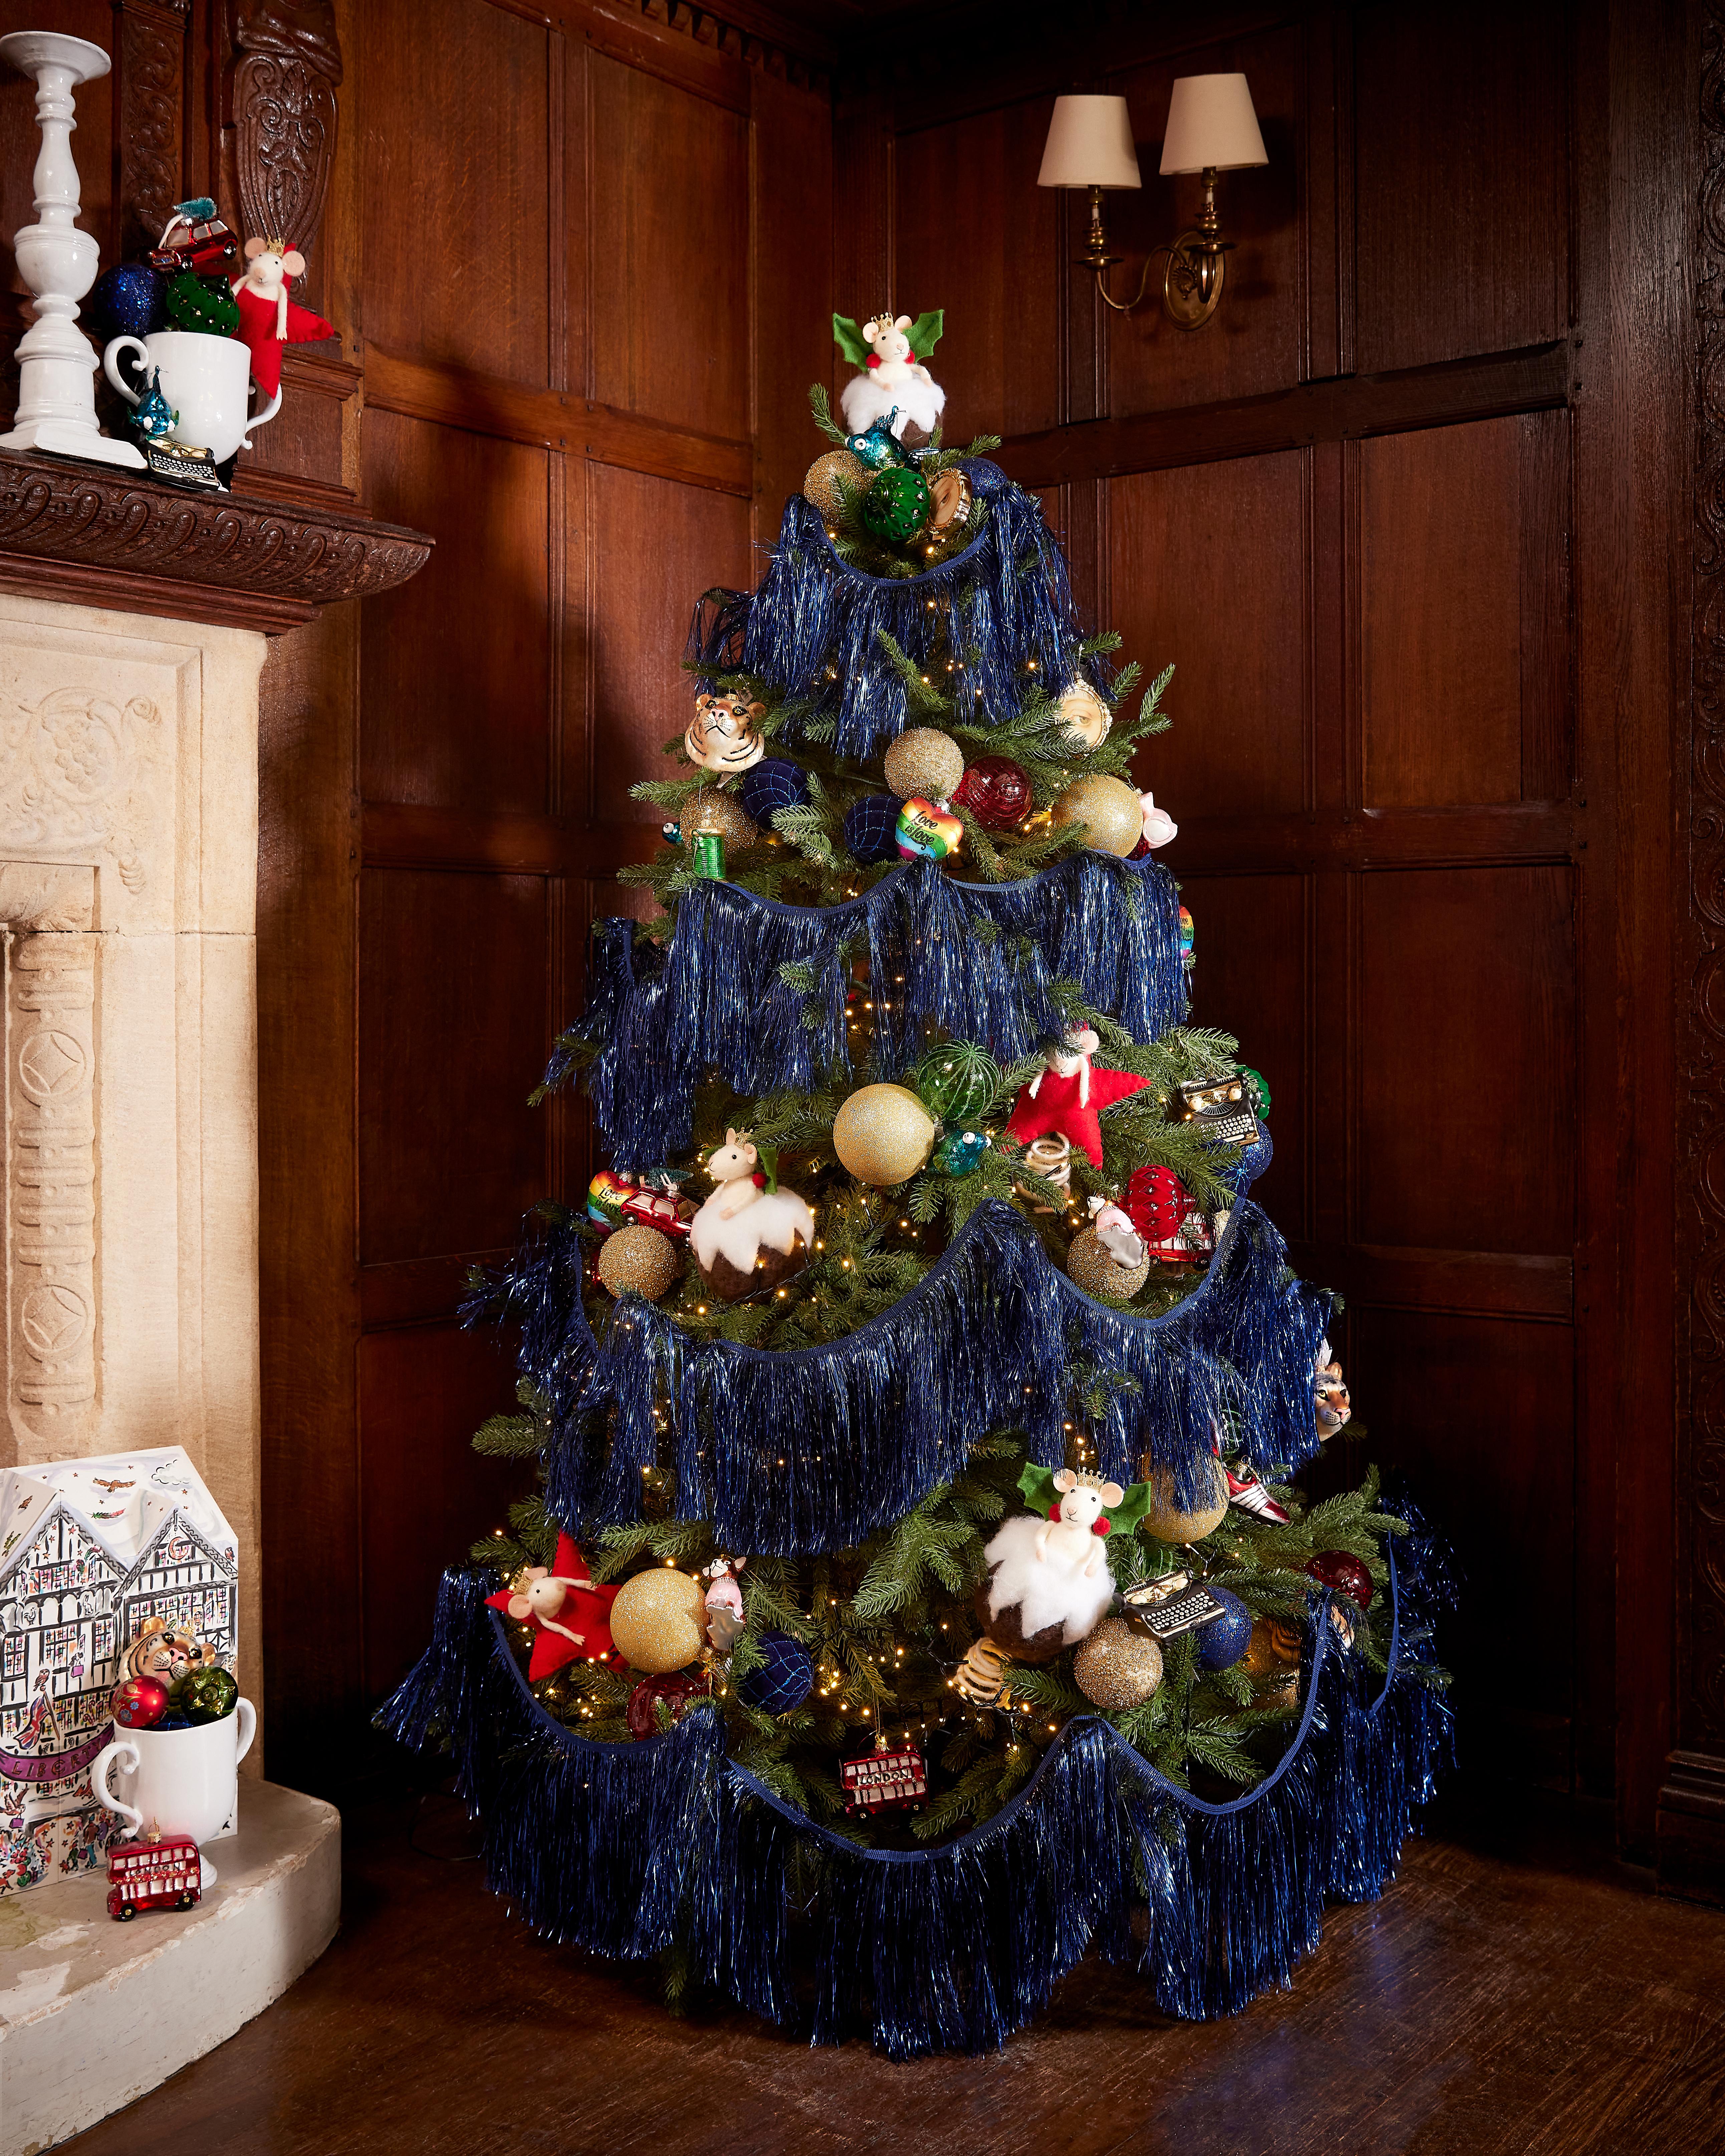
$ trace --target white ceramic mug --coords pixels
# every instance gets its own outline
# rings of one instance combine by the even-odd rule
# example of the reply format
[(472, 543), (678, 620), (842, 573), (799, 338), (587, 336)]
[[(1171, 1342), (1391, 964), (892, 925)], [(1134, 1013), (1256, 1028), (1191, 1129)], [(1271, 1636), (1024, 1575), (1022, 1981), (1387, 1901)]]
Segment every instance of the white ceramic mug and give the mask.
[[(255, 1711), (250, 1701), (240, 1698), (232, 1716), (180, 1730), (134, 1728), (106, 1746), (91, 1766), (91, 1789), (102, 1804), (126, 1820), (128, 1839), (151, 1823), (165, 1832), (188, 1834), (202, 1845), (216, 1835), (238, 1807), (237, 1770), (255, 1737)], [(218, 1874), (206, 1856), (203, 1859), (203, 1887), (213, 1885)], [(110, 1789), (110, 1773), (119, 1786)]]
[[(219, 465), (250, 443), (247, 429), (264, 424), (278, 413), (282, 401), (280, 388), (261, 413), (248, 418), (250, 357), (247, 346), (233, 338), (197, 332), (167, 331), (154, 332), (143, 339), (125, 335), (109, 342), (103, 354), (103, 369), (110, 384), (134, 407), (140, 402), (151, 368), (158, 370), (162, 394), (179, 415), (171, 439), (184, 446), (208, 449)], [(134, 355), (141, 371), (136, 388), (122, 378), (117, 362), (125, 352)]]

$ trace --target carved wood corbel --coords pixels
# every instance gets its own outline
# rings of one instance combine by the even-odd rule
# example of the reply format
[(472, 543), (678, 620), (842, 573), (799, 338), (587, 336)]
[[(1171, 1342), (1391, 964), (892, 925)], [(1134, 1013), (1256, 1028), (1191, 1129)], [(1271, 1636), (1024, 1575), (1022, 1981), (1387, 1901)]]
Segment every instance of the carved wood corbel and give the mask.
[(321, 226), (334, 162), (337, 128), (336, 87), (342, 80), (342, 62), (332, 0), (226, 0), (231, 56), (224, 83), (224, 110), (233, 131), (240, 218), (245, 236), (280, 236), (309, 257)]
[(116, 75), (115, 121), (118, 178), (114, 259), (134, 259), (157, 243), (177, 200), (183, 198), (182, 171), (187, 39), (191, 0), (114, 0), (113, 55)]

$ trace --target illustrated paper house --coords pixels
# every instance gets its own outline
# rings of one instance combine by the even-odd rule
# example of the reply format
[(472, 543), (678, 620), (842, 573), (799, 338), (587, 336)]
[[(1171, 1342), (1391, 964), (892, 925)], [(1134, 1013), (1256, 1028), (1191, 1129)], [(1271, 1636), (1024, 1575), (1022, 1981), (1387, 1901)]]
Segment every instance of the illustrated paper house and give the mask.
[(186, 1454), (177, 1447), (0, 1471), (0, 1895), (100, 1864), (119, 1821), (90, 1793), (90, 1766), (115, 1732), (108, 1708), (120, 1656), (146, 1619), (157, 1615), (193, 1630), (230, 1666), (237, 1647), (237, 1539)]

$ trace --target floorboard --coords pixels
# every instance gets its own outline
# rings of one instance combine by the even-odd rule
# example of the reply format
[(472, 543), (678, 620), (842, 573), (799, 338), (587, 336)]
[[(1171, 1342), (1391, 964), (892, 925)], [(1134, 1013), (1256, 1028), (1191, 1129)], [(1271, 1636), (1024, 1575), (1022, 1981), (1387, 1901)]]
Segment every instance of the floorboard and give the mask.
[(67, 2145), (88, 2156), (1725, 2156), (1725, 1914), (1654, 1897), (1644, 1876), (1594, 1853), (1561, 1819), (1507, 1825), (1489, 1807), (1447, 1815), (1407, 1850), (1399, 1881), (1377, 1906), (1332, 1912), (1322, 1951), (1279, 1993), (1231, 2020), (1192, 2027), (1164, 2020), (1127, 1973), (1086, 1965), (1063, 1986), (1047, 2019), (997, 2056), (894, 2066), (860, 2046), (814, 2053), (718, 2007), (673, 2021), (657, 2004), (653, 1980), (539, 1943), (485, 1891), (459, 1808), (436, 1793), (349, 1813), (344, 1928), (326, 1957), (259, 2020), (148, 2097)]

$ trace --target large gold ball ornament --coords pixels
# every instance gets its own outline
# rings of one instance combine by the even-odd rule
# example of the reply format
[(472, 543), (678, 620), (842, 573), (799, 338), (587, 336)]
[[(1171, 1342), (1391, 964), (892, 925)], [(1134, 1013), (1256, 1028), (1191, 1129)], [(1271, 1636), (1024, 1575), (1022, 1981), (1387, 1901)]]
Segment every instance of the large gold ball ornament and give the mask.
[(632, 1224), (610, 1234), (600, 1249), (597, 1266), (599, 1280), (614, 1297), (631, 1291), (654, 1302), (665, 1293), (677, 1276), (679, 1267), (677, 1250), (668, 1237), (645, 1224)]
[(684, 846), (692, 851), (697, 834), (704, 831), (716, 833), (723, 840), (727, 852), (752, 846), (761, 836), (755, 823), (734, 795), (706, 786), (685, 798), (678, 822)]
[(1051, 813), (1055, 826), (1083, 825), (1093, 848), (1123, 857), (1132, 853), (1142, 834), (1143, 811), (1141, 797), (1122, 781), (1108, 775), (1095, 774), (1078, 778), (1056, 799)]
[(876, 1188), (899, 1184), (925, 1166), (931, 1156), (937, 1129), (936, 1120), (919, 1097), (906, 1086), (880, 1082), (861, 1088), (845, 1099), (834, 1123), (833, 1139), (835, 1153), (846, 1171), (860, 1181)]
[(1067, 732), (1086, 749), (1095, 749), (1105, 740), (1111, 726), (1112, 715), (1107, 704), (1095, 688), (1081, 679), (1076, 680), (1058, 699), (1057, 712)]
[(1107, 1302), (1127, 1302), (1146, 1283), (1151, 1261), (1147, 1251), (1135, 1267), (1127, 1268), (1117, 1262), (1091, 1229), (1086, 1228), (1075, 1235), (1067, 1252), (1066, 1268), (1069, 1276), (1086, 1294)]
[(1077, 1649), (1073, 1663), (1073, 1676), (1081, 1691), (1096, 1706), (1112, 1712), (1141, 1706), (1155, 1694), (1163, 1678), (1163, 1657), (1157, 1640), (1122, 1620), (1111, 1617), (1104, 1619)]
[(1150, 1491), (1150, 1506), (1142, 1522), (1146, 1532), (1161, 1541), (1178, 1544), (1194, 1543), (1214, 1531), (1226, 1517), (1230, 1500), (1227, 1481), (1220, 1461), (1212, 1455), (1207, 1456), (1212, 1495), (1210, 1502), (1191, 1511), (1181, 1510), (1175, 1497), (1173, 1479), (1166, 1469), (1147, 1469), (1146, 1477)]
[(806, 498), (814, 505), (829, 526), (837, 522), (844, 509), (837, 483), (842, 480), (854, 492), (865, 491), (872, 475), (855, 454), (845, 449), (833, 449), (816, 459), (807, 471), (802, 490)]
[(613, 1643), (633, 1668), (651, 1674), (665, 1674), (682, 1668), (696, 1659), (706, 1643), (705, 1593), (700, 1582), (674, 1568), (663, 1567), (638, 1573), (624, 1582), (610, 1608), (610, 1630)]
[(887, 785), (901, 800), (917, 796), (936, 803), (949, 799), (964, 774), (963, 754), (956, 741), (937, 729), (917, 727), (905, 731), (886, 750), (883, 762)]

